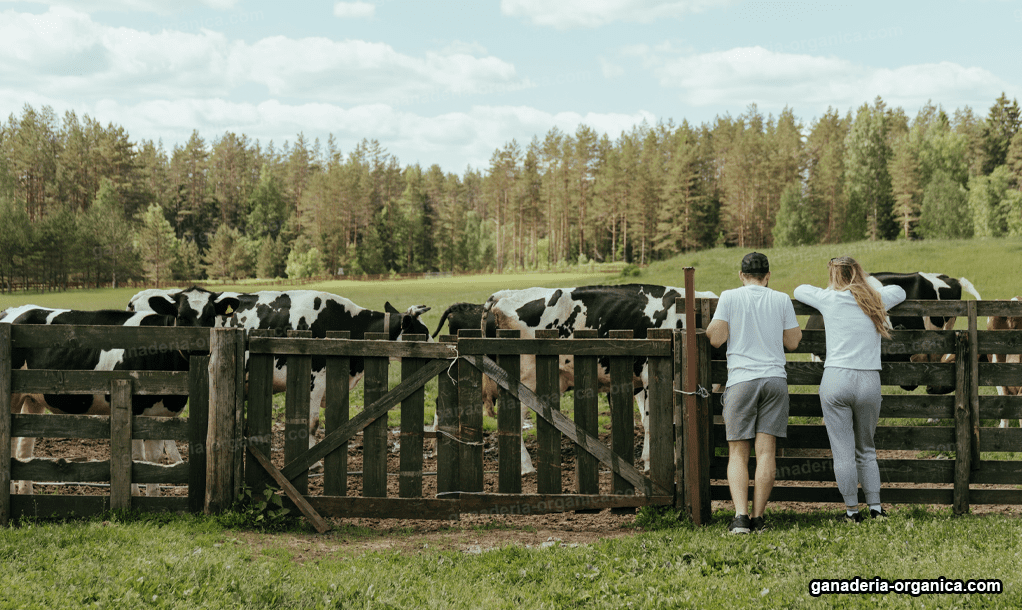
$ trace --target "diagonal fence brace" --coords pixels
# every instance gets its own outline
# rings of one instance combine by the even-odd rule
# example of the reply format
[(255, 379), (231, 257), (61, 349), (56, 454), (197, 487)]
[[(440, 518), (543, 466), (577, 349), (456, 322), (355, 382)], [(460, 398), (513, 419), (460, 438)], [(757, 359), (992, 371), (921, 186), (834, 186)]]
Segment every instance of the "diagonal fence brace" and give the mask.
[(250, 443), (247, 448), (259, 463), (284, 491), (288, 498), (294, 502), (301, 512), (312, 524), (320, 534), (330, 530), (330, 526), (308, 502), (281, 472), (275, 468), (263, 452)]

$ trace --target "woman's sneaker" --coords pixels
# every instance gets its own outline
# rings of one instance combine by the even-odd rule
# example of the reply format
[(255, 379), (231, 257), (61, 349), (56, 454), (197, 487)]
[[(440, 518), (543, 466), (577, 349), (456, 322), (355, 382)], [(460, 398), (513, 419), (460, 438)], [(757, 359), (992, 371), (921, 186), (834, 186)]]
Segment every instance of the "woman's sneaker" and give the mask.
[(890, 516), (883, 508), (879, 511), (870, 508), (870, 517), (874, 519), (886, 519)]
[(751, 531), (754, 533), (760, 533), (768, 529), (770, 527), (766, 524), (764, 516), (751, 518)]
[(852, 515), (848, 515), (847, 512), (842, 514), (841, 521), (847, 523), (858, 524), (863, 522), (863, 517), (861, 512), (857, 512)]
[(751, 521), (748, 515), (737, 515), (732, 521), (728, 528), (728, 531), (733, 534), (746, 534), (750, 533), (752, 525)]

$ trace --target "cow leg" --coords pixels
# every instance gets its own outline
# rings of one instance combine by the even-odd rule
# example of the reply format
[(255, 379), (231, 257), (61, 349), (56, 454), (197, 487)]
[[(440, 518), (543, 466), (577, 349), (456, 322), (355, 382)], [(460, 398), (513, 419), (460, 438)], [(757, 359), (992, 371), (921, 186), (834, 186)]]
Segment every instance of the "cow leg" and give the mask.
[[(310, 449), (317, 443), (315, 434), (319, 427), (321, 409), (325, 409), (325, 390), (326, 380), (325, 369), (318, 371), (313, 371), (312, 378), (312, 386), (310, 396), (309, 431), (308, 444)], [(324, 467), (322, 459), (311, 466), (309, 472), (322, 472)]]
[[(34, 456), (35, 437), (15, 437), (12, 444), (16, 459), (23, 461), (31, 460)], [(45, 403), (33, 396), (27, 395), (22, 398), (20, 412), (26, 414), (42, 414), (46, 412)], [(34, 493), (32, 480), (11, 481), (12, 491), (19, 494), (30, 495)]]
[(520, 436), (521, 448), (521, 474), (529, 474), (535, 472), (535, 468), (532, 462), (524, 441), (524, 433), (526, 421), (526, 408), (521, 408), (521, 421), (522, 435)]
[(649, 471), (650, 467), (650, 442), (649, 423), (648, 396), (646, 390), (643, 389), (634, 395), (641, 414), (641, 423), (644, 433), (644, 437), (642, 451), (640, 459), (644, 465), (644, 471)]

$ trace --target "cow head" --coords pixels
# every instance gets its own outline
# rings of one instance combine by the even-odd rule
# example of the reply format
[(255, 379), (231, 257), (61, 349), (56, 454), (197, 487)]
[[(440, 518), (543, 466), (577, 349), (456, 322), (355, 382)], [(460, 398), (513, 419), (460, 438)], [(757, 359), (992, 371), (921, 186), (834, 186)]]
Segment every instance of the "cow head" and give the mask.
[(429, 341), (433, 341), (427, 328), (418, 317), (432, 308), (424, 305), (411, 306), (402, 315), (389, 301), (385, 303), (385, 312), (390, 314), (390, 325), (387, 331), (391, 340), (399, 340), (401, 336), (414, 334), (426, 335)]
[[(176, 326), (195, 327), (205, 327), (224, 326), (227, 318), (238, 308), (239, 300), (235, 293), (216, 293), (193, 285), (190, 289), (160, 295), (150, 296), (146, 303), (153, 312), (174, 317)], [(136, 308), (141, 308), (140, 304), (133, 300), (132, 305)]]

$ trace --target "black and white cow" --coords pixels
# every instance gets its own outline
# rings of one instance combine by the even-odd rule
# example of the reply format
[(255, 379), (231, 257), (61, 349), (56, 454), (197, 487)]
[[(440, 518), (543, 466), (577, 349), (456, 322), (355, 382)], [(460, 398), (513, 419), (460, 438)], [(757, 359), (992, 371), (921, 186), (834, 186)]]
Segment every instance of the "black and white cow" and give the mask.
[[(461, 303), (456, 303), (451, 305), (445, 310), (437, 327), (432, 335), (433, 339), (438, 335), (446, 322), (449, 328), (449, 334), (457, 336), (460, 330), (482, 330), (483, 337), (496, 338), (496, 326), (493, 314), (485, 312), (483, 304)], [(499, 390), (498, 386), (488, 377), (484, 375), (482, 391), (485, 414), (490, 417), (496, 416), (494, 407)], [(436, 415), (434, 421), (434, 430), (437, 423)], [(484, 326), (483, 321), (484, 314), (487, 318)]]
[[(322, 338), (330, 331), (349, 331), (352, 339), (363, 339), (366, 333), (387, 332), (390, 340), (400, 340), (403, 335), (429, 335), (428, 329), (418, 318), (431, 308), (422, 305), (410, 307), (406, 312), (400, 313), (388, 302), (383, 313), (363, 308), (345, 298), (330, 293), (308, 290), (266, 291), (254, 293), (208, 293), (205, 301), (200, 297), (184, 300), (180, 293), (171, 292), (161, 297), (176, 302), (180, 309), (179, 315), (190, 316), (196, 310), (214, 310), (222, 301), (228, 301), (233, 307), (230, 315), (220, 314), (217, 326), (239, 327), (248, 330), (310, 330), (314, 337)], [(320, 411), (325, 401), (325, 357), (315, 355), (312, 359), (312, 370), (310, 410), (310, 447), (315, 444), (314, 435), (320, 424)], [(286, 388), (287, 356), (276, 356), (274, 360), (273, 379), (273, 392), (283, 392)], [(363, 358), (350, 358), (349, 388), (354, 388), (365, 372)], [(131, 300), (129, 307), (148, 307), (153, 298), (161, 298), (160, 294), (147, 293)]]
[[(1022, 316), (988, 316), (987, 330), (1022, 330)], [(1022, 363), (1022, 356), (1018, 354), (992, 354), (988, 356), (989, 362), (996, 363), (1012, 363), (1017, 364)], [(997, 386), (999, 396), (1017, 396), (1022, 395), (1022, 386)], [(1000, 428), (1010, 427), (1010, 421), (1006, 419), (1000, 419)], [(1018, 302), (1022, 297), (1016, 296), (1010, 300)], [(1022, 427), (1022, 419), (1019, 419), (1019, 426)]]
[[(870, 276), (883, 285), (898, 285), (906, 291), (906, 300), (960, 300), (963, 289), (980, 301), (981, 297), (970, 281), (963, 277), (955, 279), (943, 274), (927, 273), (922, 272), (906, 273), (878, 272)], [(927, 316), (890, 316), (891, 327), (898, 330), (949, 330), (953, 328), (957, 317)], [(884, 354), (883, 360), (889, 362), (940, 362), (944, 354)], [(815, 314), (807, 320), (806, 330), (822, 330), (824, 326), (822, 316)], [(945, 394), (954, 390), (952, 388), (930, 386), (926, 389), (928, 394)], [(917, 386), (900, 386), (907, 391), (915, 390)]]
[[(494, 314), (497, 328), (519, 330), (523, 338), (534, 338), (537, 329), (558, 329), (560, 338), (571, 338), (576, 330), (588, 329), (596, 330), (599, 337), (608, 337), (611, 330), (631, 330), (636, 339), (646, 338), (648, 329), (684, 329), (685, 312), (675, 310), (675, 299), (684, 296), (684, 289), (640, 284), (615, 286), (592, 286), (559, 289), (549, 288), (534, 288), (496, 292), (488, 300), (483, 309)], [(647, 405), (648, 367), (645, 358), (636, 358), (634, 383), (644, 430), (644, 440), (641, 458), (649, 469), (649, 438)], [(573, 356), (562, 356), (560, 363), (560, 389), (563, 394), (574, 386)], [(523, 356), (520, 380), (530, 389), (535, 390), (535, 356)], [(599, 370), (600, 391), (609, 391), (608, 359), (601, 359)], [(531, 472), (535, 469), (522, 442), (522, 473)], [(717, 298), (713, 292), (696, 291), (696, 298)]]
[[(187, 371), (189, 363), (187, 359), (188, 346), (179, 346), (161, 350), (135, 349), (100, 350), (83, 347), (56, 346), (44, 349), (13, 349), (11, 367), (17, 369), (110, 371), (114, 370)], [(160, 327), (179, 325), (178, 311), (174, 304), (157, 296), (147, 306), (148, 310), (139, 312), (117, 311), (81, 311), (45, 308), (29, 305), (8, 309), (0, 318), (0, 323), (49, 325), (60, 324), (70, 325)], [(12, 398), (12, 412), (40, 414), (46, 411), (59, 414), (110, 414), (109, 395), (14, 394)], [(162, 416), (178, 416), (187, 402), (187, 396), (135, 395), (131, 398), (133, 415)], [(133, 459), (156, 461), (164, 449), (164, 441), (135, 441), (133, 445)], [(16, 443), (15, 454), (18, 459), (32, 458), (36, 438), (22, 438)], [(31, 481), (21, 481), (18, 486), (19, 493), (32, 493)], [(170, 458), (182, 461), (175, 444)], [(149, 486), (150, 495), (158, 495), (158, 486)], [(196, 317), (191, 324), (199, 324), (203, 321)]]

